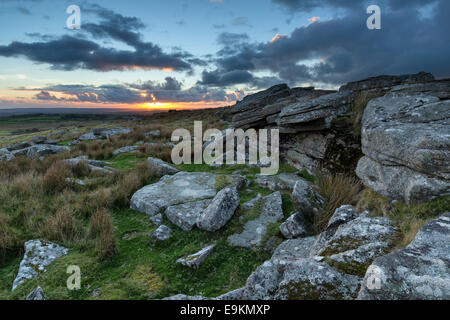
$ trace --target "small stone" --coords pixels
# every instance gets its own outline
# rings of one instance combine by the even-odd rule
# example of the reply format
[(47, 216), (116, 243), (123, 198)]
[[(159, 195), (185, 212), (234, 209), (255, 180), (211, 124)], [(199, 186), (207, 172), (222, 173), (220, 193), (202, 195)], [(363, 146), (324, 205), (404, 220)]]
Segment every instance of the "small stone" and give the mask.
[(154, 225), (158, 226), (162, 225), (163, 219), (163, 218), (162, 214), (158, 214), (150, 217), (150, 220)]
[(26, 300), (46, 300), (45, 295), (41, 287), (39, 286), (33, 290), (26, 298)]
[(216, 245), (211, 245), (207, 247), (194, 254), (190, 255), (185, 258), (181, 258), (176, 261), (176, 262), (188, 267), (196, 269), (198, 269), (200, 266), (212, 252), (215, 246)]
[(151, 236), (156, 239), (162, 241), (166, 240), (170, 238), (172, 234), (172, 230), (168, 227), (164, 225), (162, 225), (152, 233)]

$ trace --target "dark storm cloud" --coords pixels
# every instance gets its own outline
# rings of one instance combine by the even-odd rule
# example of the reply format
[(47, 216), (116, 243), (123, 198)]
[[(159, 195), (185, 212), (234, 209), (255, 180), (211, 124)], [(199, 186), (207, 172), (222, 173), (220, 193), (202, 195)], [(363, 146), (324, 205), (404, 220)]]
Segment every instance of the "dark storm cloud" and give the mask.
[(137, 82), (139, 83), (130, 84), (130, 87), (141, 90), (162, 90), (177, 91), (181, 90), (182, 84), (181, 82), (180, 82), (176, 79), (172, 77), (166, 77), (164, 83), (160, 83), (155, 81)]
[(353, 0), (273, 0), (271, 1), (282, 6), (290, 10), (299, 11), (309, 11), (316, 8), (321, 8), (325, 7), (332, 8), (341, 8), (353, 10), (358, 10), (362, 7), (366, 7), (372, 4), (384, 5), (394, 10), (411, 7), (415, 7), (419, 5), (424, 5), (436, 2), (436, 0), (383, 0), (379, 1), (365, 0), (362, 1), (358, 0), (357, 1)]
[[(223, 49), (219, 51), (215, 62), (217, 69), (214, 73), (204, 73), (203, 82), (220, 83), (225, 75), (241, 75), (236, 79), (243, 80), (246, 72), (269, 71), (293, 85), (301, 82), (339, 84), (382, 74), (396, 74), (429, 71), (440, 77), (450, 77), (450, 43), (447, 38), (450, 31), (450, 1), (444, 0), (419, 2), (424, 4), (436, 3), (430, 15), (423, 16), (423, 8), (418, 1), (387, 1), (382, 9), (382, 30), (368, 30), (366, 26), (367, 15), (365, 9), (357, 10), (347, 10), (346, 14), (334, 19), (316, 22), (297, 28), (288, 36), (279, 38), (274, 42), (250, 43), (239, 40), (234, 43), (223, 43)], [(322, 4), (330, 5), (331, 1), (277, 1), (277, 2), (293, 8), (308, 8)], [(352, 8), (353, 1), (332, 1), (337, 6)], [(247, 75), (248, 84), (254, 80)], [(408, 2), (408, 6), (401, 4)]]
[(185, 52), (180, 51), (172, 54), (166, 53), (157, 45), (150, 42), (144, 42), (139, 32), (144, 26), (141, 20), (134, 17), (126, 17), (96, 5), (91, 5), (86, 8), (86, 12), (94, 13), (101, 19), (100, 23), (85, 23), (82, 30), (97, 39), (112, 39), (126, 44), (134, 48), (134, 50), (119, 50), (103, 46), (98, 43), (79, 36), (75, 37), (66, 35), (47, 41), (43, 39), (38, 42), (29, 43), (19, 42), (13, 42), (8, 45), (0, 46), (0, 56), (9, 57), (23, 56), (34, 62), (50, 64), (53, 69), (67, 70), (86, 69), (102, 71), (140, 69), (170, 69), (178, 71), (188, 71), (192, 69), (192, 64), (202, 65), (202, 61)]
[[(197, 85), (187, 89), (182, 89), (179, 81), (171, 77), (167, 77), (164, 82), (160, 83), (154, 81), (140, 82), (130, 84), (108, 85), (95, 86), (87, 85), (59, 85), (49, 86), (44, 88), (32, 89), (32, 91), (39, 91), (34, 97), (39, 100), (54, 101), (79, 102), (104, 103), (113, 104), (117, 103), (124, 104), (139, 104), (143, 103), (154, 102), (153, 97), (159, 102), (198, 102), (221, 101), (231, 102), (237, 100), (237, 95), (233, 93), (228, 93), (224, 90), (219, 88), (210, 88), (206, 86)], [(24, 90), (31, 90), (24, 88), (18, 88), (19, 91)]]

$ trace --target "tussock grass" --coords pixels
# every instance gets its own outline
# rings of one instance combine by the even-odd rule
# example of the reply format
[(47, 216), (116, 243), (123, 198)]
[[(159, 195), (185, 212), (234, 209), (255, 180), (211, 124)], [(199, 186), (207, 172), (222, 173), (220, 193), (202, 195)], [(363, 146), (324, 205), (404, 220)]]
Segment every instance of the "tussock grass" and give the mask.
[(396, 244), (395, 249), (400, 249), (406, 247), (416, 236), (419, 230), (430, 220), (441, 215), (446, 212), (450, 211), (450, 196), (444, 197), (427, 202), (409, 205), (402, 202), (392, 202), (370, 189), (365, 189), (361, 194), (357, 207), (359, 211), (370, 210), (372, 216), (385, 216), (393, 220), (400, 230), (400, 235)]
[(361, 137), (361, 123), (365, 109), (370, 101), (371, 100), (380, 96), (380, 94), (373, 91), (361, 91), (356, 97), (352, 105), (352, 122), (353, 130), (355, 137)]
[(45, 223), (42, 228), (41, 236), (46, 239), (56, 241), (62, 243), (66, 245), (70, 245), (72, 240), (81, 239), (81, 235), (82, 231), (79, 223), (73, 216), (72, 211), (70, 207), (66, 205), (58, 209), (55, 215), (48, 217)]
[(356, 178), (341, 174), (316, 174), (315, 183), (317, 185), (319, 193), (325, 197), (328, 201), (327, 205), (316, 218), (314, 222), (314, 228), (317, 233), (323, 232), (336, 209), (337, 209), (343, 205), (352, 205), (356, 204), (358, 195), (362, 188), (360, 181)]
[(72, 171), (70, 167), (66, 164), (62, 162), (58, 161), (53, 164), (47, 171), (43, 177), (42, 184), (43, 189), (46, 193), (51, 194), (58, 193), (64, 190), (67, 186), (66, 178), (73, 176), (72, 175)]
[(115, 237), (114, 227), (112, 221), (110, 213), (106, 209), (102, 208), (95, 212), (92, 216), (90, 220), (89, 232), (91, 236), (95, 236), (96, 240), (95, 248), (98, 258), (101, 260), (109, 259), (118, 253), (117, 241)]

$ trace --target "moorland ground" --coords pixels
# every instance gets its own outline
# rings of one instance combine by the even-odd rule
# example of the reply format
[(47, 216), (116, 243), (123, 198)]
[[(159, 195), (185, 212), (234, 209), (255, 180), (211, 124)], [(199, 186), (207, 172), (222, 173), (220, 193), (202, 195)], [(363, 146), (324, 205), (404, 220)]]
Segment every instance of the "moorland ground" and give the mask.
[[(271, 249), (282, 241), (278, 222), (270, 226), (260, 249), (255, 250), (232, 247), (227, 242), (228, 236), (242, 230), (245, 223), (258, 215), (258, 208), (244, 210), (241, 206), (227, 225), (218, 232), (212, 233), (200, 230), (182, 231), (165, 218), (164, 223), (173, 229), (173, 235), (168, 241), (157, 241), (148, 236), (157, 228), (150, 220), (148, 215), (131, 210), (129, 206), (131, 195), (140, 188), (160, 179), (145, 160), (151, 156), (170, 162), (171, 147), (166, 145), (174, 129), (181, 128), (192, 129), (195, 120), (202, 120), (205, 128), (225, 129), (227, 125), (214, 110), (200, 110), (158, 114), (137, 119), (123, 116), (109, 116), (101, 119), (95, 116), (72, 117), (55, 115), (49, 116), (43, 115), (0, 118), (0, 148), (21, 141), (28, 141), (37, 136), (50, 136), (62, 145), (67, 145), (82, 134), (99, 127), (125, 127), (133, 129), (133, 133), (111, 137), (106, 140), (83, 142), (71, 147), (72, 151), (37, 160), (18, 157), (12, 161), (0, 163), (0, 299), (23, 299), (38, 285), (42, 287), (48, 299), (156, 299), (180, 293), (213, 297), (243, 286), (251, 273), (271, 256)], [(442, 213), (449, 205), (449, 197), (411, 206), (400, 203), (393, 203), (363, 187), (355, 177), (329, 174), (316, 175), (282, 164), (279, 172), (297, 173), (316, 186), (330, 202), (316, 225), (318, 233), (336, 208), (343, 204), (355, 204), (359, 210), (371, 209), (373, 215), (389, 215), (402, 229), (395, 248), (402, 248), (412, 240), (419, 229), (430, 219)], [(12, 292), (11, 287), (22, 259), (24, 241), (44, 238), (70, 248), (69, 254), (55, 261), (38, 278), (26, 282)], [(224, 175), (239, 171), (251, 181), (250, 186), (239, 191), (241, 204), (252, 199), (259, 193), (264, 196), (272, 192), (253, 182), (260, 169), (257, 167), (235, 166), (212, 167), (205, 165), (179, 165), (180, 170), (208, 172)], [(214, 252), (198, 270), (192, 270), (174, 262), (179, 259), (213, 243), (217, 244)], [(85, 162), (70, 168), (60, 160), (85, 155), (91, 159), (108, 161), (115, 172), (108, 174), (91, 172)], [(81, 266), (82, 285), (80, 290), (69, 291), (66, 285), (67, 275), (66, 270), (69, 265)], [(293, 211), (290, 192), (282, 191), (283, 211), (286, 219)], [(112, 154), (116, 149), (138, 143), (143, 142), (136, 153)], [(67, 182), (67, 177), (84, 180), (85, 185), (81, 186)], [(144, 136), (150, 130), (160, 130), (160, 137)], [(92, 296), (95, 289), (100, 291), (100, 296)]]

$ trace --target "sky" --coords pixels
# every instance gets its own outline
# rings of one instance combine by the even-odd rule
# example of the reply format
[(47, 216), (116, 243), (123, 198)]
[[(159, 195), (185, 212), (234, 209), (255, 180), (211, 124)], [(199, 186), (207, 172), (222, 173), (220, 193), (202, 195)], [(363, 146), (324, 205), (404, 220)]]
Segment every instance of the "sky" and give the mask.
[[(102, 0), (95, 1), (55, 0), (0, 0), (0, 108), (86, 107), (133, 108), (143, 110), (218, 107), (231, 105), (248, 94), (262, 90), (279, 83), (286, 83), (290, 86), (312, 86), (325, 89), (334, 89), (345, 83), (383, 74), (393, 75), (425, 71), (433, 73), (437, 79), (450, 77), (450, 1), (446, 0), (224, 0)], [(366, 25), (368, 5), (378, 5), (381, 10), (381, 30), (369, 30)], [(69, 5), (78, 5), (81, 11), (81, 25), (79, 31), (67, 28), (66, 21), (70, 15), (66, 12)]]

